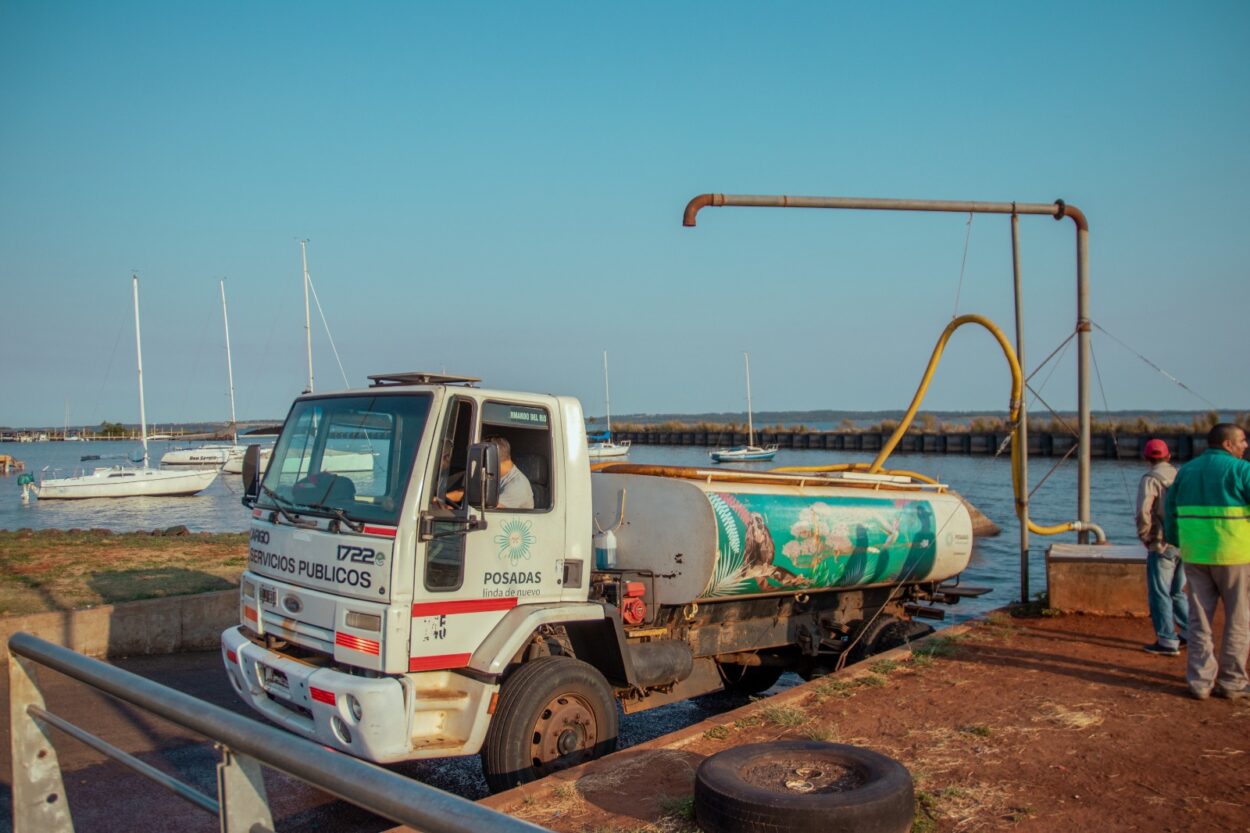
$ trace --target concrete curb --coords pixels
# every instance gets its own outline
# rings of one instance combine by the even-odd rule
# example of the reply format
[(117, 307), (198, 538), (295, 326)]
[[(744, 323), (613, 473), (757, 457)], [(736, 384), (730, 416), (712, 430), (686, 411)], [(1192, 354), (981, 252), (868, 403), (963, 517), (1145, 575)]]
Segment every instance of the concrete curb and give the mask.
[(220, 645), (220, 632), (239, 621), (239, 591), (236, 589), (123, 603), (80, 610), (0, 617), (0, 663), (8, 664), (8, 638), (16, 632), (25, 632), (91, 657), (102, 658), (119, 656), (165, 654), (183, 651), (212, 649)]

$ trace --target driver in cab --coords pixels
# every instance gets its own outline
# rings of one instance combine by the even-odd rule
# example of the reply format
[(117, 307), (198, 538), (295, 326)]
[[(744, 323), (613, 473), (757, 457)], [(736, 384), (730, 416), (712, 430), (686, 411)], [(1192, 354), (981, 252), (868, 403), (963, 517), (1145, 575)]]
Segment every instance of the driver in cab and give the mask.
[[(498, 436), (486, 437), (485, 442), (491, 442), (497, 446), (500, 465), (500, 479), (496, 509), (534, 509), (534, 500), (532, 487), (527, 477), (512, 461), (510, 443), (506, 438)], [(446, 492), (446, 502), (458, 506), (463, 498), (463, 489), (454, 489)]]

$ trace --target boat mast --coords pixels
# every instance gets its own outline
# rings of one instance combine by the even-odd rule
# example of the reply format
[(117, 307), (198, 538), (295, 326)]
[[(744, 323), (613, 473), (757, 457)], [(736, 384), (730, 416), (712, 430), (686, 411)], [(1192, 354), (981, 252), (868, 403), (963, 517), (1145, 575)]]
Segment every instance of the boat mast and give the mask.
[(605, 405), (607, 425), (607, 442), (612, 443), (611, 426), (610, 401), (610, 390), (608, 378), (608, 355), (606, 349), (603, 354), (604, 358), (605, 398)]
[(138, 385), (141, 427), (141, 433), (143, 448), (143, 465), (146, 470), (148, 466), (148, 443), (146, 427), (146, 419), (144, 397), (142, 361), (138, 291), (139, 281), (137, 275), (132, 275), (132, 283), (134, 307), (136, 334), (136, 342)]
[(749, 354), (744, 351), (744, 357), (746, 384), (748, 415), (748, 447), (754, 447), (753, 423), (749, 363)]
[(227, 355), (228, 382), (229, 390), (231, 427), (233, 444), (238, 445), (236, 412), (235, 411), (235, 401), (230, 343), (226, 297), (224, 289), (224, 279), (220, 279), (219, 283), (223, 310), (223, 322), (225, 333), (225, 343)]
[(303, 268), (303, 284), (305, 308), (305, 322), (306, 348), (308, 368), (308, 381), (307, 388), (303, 393), (308, 394), (314, 392), (314, 380), (312, 356), (310, 318), (309, 293), (309, 277), (306, 253), (306, 245), (308, 240), (300, 240), (301, 253)]

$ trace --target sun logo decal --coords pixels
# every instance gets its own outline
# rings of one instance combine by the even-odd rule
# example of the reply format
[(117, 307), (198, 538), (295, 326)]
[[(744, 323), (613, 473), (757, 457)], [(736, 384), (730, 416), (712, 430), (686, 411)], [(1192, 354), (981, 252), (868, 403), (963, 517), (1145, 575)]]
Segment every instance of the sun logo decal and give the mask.
[(531, 522), (518, 520), (508, 520), (501, 525), (501, 534), (495, 536), (494, 541), (499, 548), (498, 558), (502, 561), (505, 557), (514, 565), (521, 560), (530, 558), (530, 550), (536, 539), (531, 532)]

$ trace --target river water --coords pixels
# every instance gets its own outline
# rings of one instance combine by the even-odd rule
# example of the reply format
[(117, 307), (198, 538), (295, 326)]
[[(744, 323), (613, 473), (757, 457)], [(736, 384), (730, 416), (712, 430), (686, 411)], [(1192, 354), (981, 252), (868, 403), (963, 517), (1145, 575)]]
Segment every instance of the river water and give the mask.
[[(193, 531), (246, 531), (250, 515), (241, 504), (241, 478), (237, 475), (221, 474), (208, 489), (195, 497), (106, 499), (22, 503), (16, 475), (0, 478), (0, 529), (40, 528), (105, 528), (117, 531), (149, 530), (184, 525)], [(892, 467), (920, 472), (952, 486), (1004, 529), (1000, 536), (979, 539), (971, 562), (962, 579), (966, 584), (993, 586), (993, 592), (978, 599), (966, 599), (950, 610), (947, 622), (959, 621), (1019, 598), (1019, 532), (1014, 514), (1009, 457), (896, 454), (889, 459)], [(1092, 520), (1102, 526), (1113, 543), (1134, 543), (1135, 539), (1132, 513), (1137, 480), (1145, 469), (1145, 463), (1094, 460), (1091, 487)], [(75, 468), (121, 463), (139, 448), (135, 442), (87, 442), (5, 443), (0, 449), (26, 462), (26, 470), (37, 477), (45, 466), (70, 475)], [(1076, 512), (1076, 463), (1071, 460), (1050, 475), (1031, 499), (1031, 515), (1042, 525), (1074, 519)], [(633, 463), (708, 466), (707, 448), (637, 445), (627, 459)], [(772, 463), (744, 464), (748, 468), (872, 461), (872, 453), (782, 449)], [(1052, 542), (1075, 542), (1074, 533), (1048, 538), (1031, 537), (1031, 588), (1034, 593), (1044, 588), (1044, 549)], [(1034, 486), (1051, 471), (1054, 459), (1034, 458), (1030, 462), (1030, 480)], [(150, 443), (153, 461), (172, 446), (168, 442)], [(101, 460), (81, 462), (82, 455), (99, 454)]]

